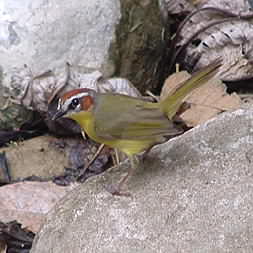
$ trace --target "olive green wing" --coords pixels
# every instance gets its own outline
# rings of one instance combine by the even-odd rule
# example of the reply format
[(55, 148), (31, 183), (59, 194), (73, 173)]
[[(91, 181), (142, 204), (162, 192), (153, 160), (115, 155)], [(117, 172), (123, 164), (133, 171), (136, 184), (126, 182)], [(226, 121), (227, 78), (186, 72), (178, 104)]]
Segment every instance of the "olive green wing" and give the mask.
[(127, 96), (118, 94), (100, 94), (95, 102), (94, 113), (94, 122), (96, 134), (100, 137), (107, 139), (147, 140), (151, 138), (158, 141), (165, 136), (175, 136), (182, 132), (172, 122), (167, 119), (158, 107), (156, 103), (153, 103)]

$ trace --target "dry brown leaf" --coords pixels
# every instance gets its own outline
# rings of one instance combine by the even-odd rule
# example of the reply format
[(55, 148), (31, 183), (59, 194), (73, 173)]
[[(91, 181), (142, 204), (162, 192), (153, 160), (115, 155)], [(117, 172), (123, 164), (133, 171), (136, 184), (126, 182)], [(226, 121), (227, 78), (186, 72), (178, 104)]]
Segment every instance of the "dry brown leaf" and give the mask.
[[(248, 12), (250, 11), (252, 7), (251, 6), (250, 1), (244, 0), (238, 0), (234, 1), (228, 0), (176, 0), (178, 1), (172, 0), (159, 0), (160, 10), (161, 8), (162, 14), (166, 12), (172, 15), (178, 14), (177, 15), (188, 13), (189, 13), (198, 9), (206, 7), (213, 7), (221, 9), (229, 10), (239, 14), (243, 13)], [(200, 23), (198, 24), (194, 22), (193, 26), (194, 25), (198, 25), (197, 29), (204, 25)], [(203, 16), (205, 15), (204, 13)]]
[(186, 101), (192, 105), (190, 109), (184, 112), (181, 116), (188, 126), (195, 126), (204, 122), (222, 112), (235, 110), (239, 108), (241, 104), (241, 100), (239, 96), (235, 93), (231, 94), (231, 95), (226, 93), (226, 88), (224, 84), (218, 79), (214, 78), (209, 81), (206, 85), (197, 89), (188, 97)]
[[(217, 78), (212, 78), (203, 86), (195, 90), (190, 94), (186, 97), (185, 101), (191, 105), (189, 109), (182, 113), (180, 116), (188, 126), (192, 127), (202, 123), (212, 118), (218, 114), (224, 111), (231, 111), (239, 108), (241, 104), (241, 100), (239, 96), (235, 93), (230, 95), (226, 93), (226, 86)], [(191, 76), (186, 71), (182, 71), (172, 75), (166, 80), (161, 93), (161, 99), (163, 99), (173, 92), (178, 86), (181, 83)]]
[(180, 84), (191, 77), (191, 75), (186, 71), (181, 71), (176, 73), (175, 73), (171, 75), (166, 79), (164, 84), (162, 88), (161, 94), (160, 95), (160, 99), (163, 100), (169, 95), (173, 93), (179, 86)]
[(47, 213), (55, 204), (58, 200), (62, 198), (67, 192), (73, 189), (73, 186), (69, 187), (61, 187), (49, 182), (23, 182), (0, 187), (0, 220), (3, 222), (8, 222), (14, 220), (16, 220), (22, 224), (23, 226), (36, 233), (37, 232)]
[(182, 25), (179, 34), (174, 37), (179, 38), (175, 43), (177, 48), (182, 48), (187, 47), (183, 50), (184, 54), (183, 63), (190, 68), (194, 67), (194, 70), (200, 69), (219, 57), (223, 58), (223, 64), (219, 70), (219, 75), (222, 81), (235, 81), (253, 78), (252, 58), (253, 46), (252, 39), (253, 37), (252, 8), (249, 1), (245, 0), (230, 1), (232, 0), (205, 0), (194, 2), (191, 0), (181, 0), (177, 1), (167, 0), (160, 0), (160, 4), (162, 13), (177, 14), (177, 15), (186, 16), (186, 13), (190, 13), (189, 20), (186, 18), (187, 22), (183, 21), (180, 25)]

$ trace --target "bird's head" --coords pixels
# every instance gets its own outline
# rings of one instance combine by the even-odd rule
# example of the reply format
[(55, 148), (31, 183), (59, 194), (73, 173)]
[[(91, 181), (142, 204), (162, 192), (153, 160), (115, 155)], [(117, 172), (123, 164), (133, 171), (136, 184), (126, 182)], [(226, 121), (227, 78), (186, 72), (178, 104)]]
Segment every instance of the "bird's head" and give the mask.
[(77, 89), (67, 92), (59, 98), (57, 107), (56, 111), (52, 117), (52, 121), (62, 117), (70, 117), (75, 114), (79, 113), (83, 111), (87, 111), (91, 109), (93, 105), (96, 92), (94, 90), (84, 88), (78, 89)]

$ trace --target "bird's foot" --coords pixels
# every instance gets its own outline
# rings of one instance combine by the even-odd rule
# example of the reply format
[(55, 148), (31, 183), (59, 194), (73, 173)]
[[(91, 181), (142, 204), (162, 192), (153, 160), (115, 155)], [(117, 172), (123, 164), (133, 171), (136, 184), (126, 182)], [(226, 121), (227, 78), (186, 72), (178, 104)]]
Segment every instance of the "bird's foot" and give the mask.
[(127, 192), (123, 191), (119, 185), (117, 186), (113, 185), (109, 185), (105, 187), (108, 192), (115, 196), (119, 196), (130, 197), (132, 198), (132, 194), (129, 192)]

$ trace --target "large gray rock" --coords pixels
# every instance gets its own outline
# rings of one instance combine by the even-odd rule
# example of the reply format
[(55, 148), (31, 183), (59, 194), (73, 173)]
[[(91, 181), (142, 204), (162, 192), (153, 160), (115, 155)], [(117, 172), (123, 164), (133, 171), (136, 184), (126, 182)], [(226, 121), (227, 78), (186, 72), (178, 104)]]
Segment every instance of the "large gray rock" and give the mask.
[(162, 27), (160, 19), (160, 14), (157, 1), (145, 0), (138, 1), (112, 0), (81, 1), (77, 0), (70, 1), (66, 0), (36, 0), (26, 0), (22, 1), (2, 0), (0, 7), (0, 66), (3, 70), (5, 86), (8, 86), (12, 75), (26, 64), (31, 70), (32, 75), (36, 76), (50, 69), (59, 73), (65, 68), (66, 62), (72, 63), (81, 73), (99, 69), (106, 77), (116, 74), (128, 78), (135, 83), (141, 84), (146, 80), (151, 80), (157, 83), (157, 74), (162, 68), (157, 69), (157, 64), (164, 52), (156, 53), (157, 49), (161, 51), (162, 34)]
[[(100, 69), (105, 75), (111, 75), (114, 71), (114, 63), (110, 54), (110, 49), (115, 40), (115, 32), (121, 16), (120, 5), (119, 0), (108, 0), (86, 1), (72, 0), (74, 1), (60, 0), (51, 0), (47, 1), (41, 0), (26, 0), (22, 1), (2, 0), (0, 6), (0, 72), (3, 72), (3, 76), (2, 85), (10, 89), (10, 94), (15, 98), (23, 93), (27, 95), (26, 87), (22, 87), (20, 91), (18, 87), (9, 86), (15, 75), (21, 75), (21, 80), (29, 78), (20, 74), (26, 64), (32, 77), (41, 74), (49, 69), (54, 70), (57, 76), (64, 71), (67, 62), (79, 67), (79, 71), (82, 72), (94, 69)], [(0, 129), (13, 127), (18, 128), (22, 122), (26, 121), (30, 118), (30, 114), (20, 106), (10, 104), (0, 111)], [(7, 103), (0, 93), (0, 105)], [(40, 95), (34, 92), (33, 97)], [(22, 102), (18, 98), (17, 102)], [(48, 87), (45, 87), (45, 93)]]
[(67, 61), (73, 64), (80, 65), (84, 69), (102, 69), (106, 65), (109, 69), (109, 49), (115, 38), (115, 33), (116, 27), (121, 17), (119, 0), (108, 0), (86, 1), (73, 0), (71, 3), (67, 0), (51, 0), (47, 1), (41, 0), (34, 1), (30, 0), (19, 1), (3, 0), (0, 9), (0, 50), (1, 60), (0, 64), (6, 74), (15, 67), (20, 67), (26, 64), (31, 68), (34, 74), (41, 73), (51, 68), (60, 68), (64, 66)]
[[(164, 54), (162, 44), (162, 28), (159, 9), (157, 1), (148, 0), (132, 1), (118, 0), (74, 1), (60, 0), (26, 0), (22, 1), (2, 0), (0, 6), (0, 72), (3, 72), (3, 86), (8, 88), (8, 93), (20, 103), (31, 109), (27, 105), (27, 96), (37, 99), (46, 97), (47, 102), (52, 93), (65, 83), (71, 82), (66, 75), (66, 61), (71, 64), (76, 73), (89, 73), (97, 69), (106, 77), (117, 75), (129, 79), (143, 91), (156, 87), (162, 82), (161, 77), (166, 65), (162, 64)], [(8, 107), (0, 119), (0, 128), (12, 126), (19, 127), (19, 122), (28, 119), (24, 116), (10, 122), (8, 115), (15, 119), (22, 114), (22, 109), (18, 107), (13, 109)], [(57, 85), (50, 79), (50, 86), (42, 82), (42, 89), (38, 83), (45, 77), (48, 70), (52, 70), (56, 78)], [(0, 96), (0, 105), (2, 100)]]
[(136, 173), (130, 180), (128, 186), (134, 198), (118, 197), (113, 197), (105, 190), (104, 186), (117, 181), (129, 165), (124, 163), (120, 169), (115, 168), (96, 178), (92, 178), (86, 183), (66, 196), (49, 215), (46, 222), (37, 236), (33, 246), (32, 253), (63, 252), (129, 253), (136, 252), (155, 253), (159, 252), (166, 253), (183, 252), (196, 253), (231, 252), (229, 253), (252, 252), (253, 246), (253, 172), (252, 168), (253, 156), (253, 110), (240, 110), (231, 113), (227, 113), (197, 128), (154, 149), (145, 160), (143, 168), (139, 168)]

